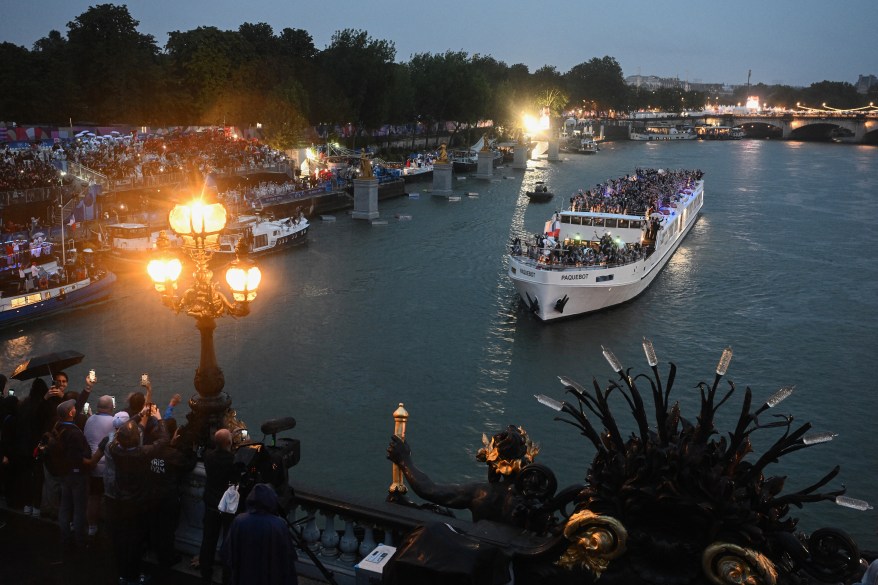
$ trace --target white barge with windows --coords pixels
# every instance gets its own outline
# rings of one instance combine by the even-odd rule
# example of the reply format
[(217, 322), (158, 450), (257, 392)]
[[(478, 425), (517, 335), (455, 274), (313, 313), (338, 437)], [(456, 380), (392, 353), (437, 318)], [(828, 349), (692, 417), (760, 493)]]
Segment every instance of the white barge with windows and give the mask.
[[(704, 182), (700, 171), (660, 171), (645, 171), (618, 181), (611, 194), (597, 193), (592, 196), (591, 205), (580, 200), (573, 210), (557, 212), (547, 224), (545, 234), (524, 245), (518, 238), (513, 243), (509, 259), (508, 273), (524, 303), (540, 320), (549, 321), (597, 311), (632, 300), (646, 289), (669, 260), (694, 224), (703, 205)], [(623, 201), (625, 207), (619, 212), (618, 205), (608, 207), (595, 201)]]
[(299, 212), (299, 216), (276, 219), (259, 215), (240, 215), (228, 224), (219, 237), (219, 248), (215, 251), (211, 262), (215, 266), (234, 260), (237, 254), (239, 243), (243, 243), (249, 256), (254, 257), (290, 248), (306, 242), (310, 223), (303, 213)]
[(664, 141), (693, 140), (698, 138), (698, 135), (693, 128), (686, 126), (674, 126), (662, 124), (656, 124), (652, 125), (648, 125), (642, 130), (637, 129), (632, 125), (629, 130), (629, 139), (636, 141)]

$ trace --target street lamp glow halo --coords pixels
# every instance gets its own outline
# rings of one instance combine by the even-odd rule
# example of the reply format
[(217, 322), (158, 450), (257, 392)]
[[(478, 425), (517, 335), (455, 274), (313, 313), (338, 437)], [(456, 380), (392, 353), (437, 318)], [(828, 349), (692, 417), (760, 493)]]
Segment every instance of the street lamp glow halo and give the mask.
[(226, 272), (226, 281), (232, 292), (234, 300), (240, 302), (250, 302), (255, 299), (257, 289), (261, 281), (261, 271), (252, 261), (239, 259), (232, 262)]
[(173, 257), (164, 257), (151, 260), (147, 267), (147, 271), (154, 283), (155, 287), (158, 292), (163, 292), (171, 288), (176, 288), (176, 284), (182, 271), (182, 264), (179, 258)]
[(215, 243), (217, 234), (222, 231), (226, 224), (227, 218), (227, 213), (223, 205), (219, 203), (208, 204), (199, 198), (187, 204), (177, 204), (169, 213), (169, 224), (173, 232), (183, 237), (186, 242), (194, 244), (193, 239), (197, 239), (207, 242)]
[(227, 213), (225, 207), (220, 203), (207, 204), (200, 197), (187, 204), (177, 204), (169, 213), (168, 221), (172, 231), (183, 238), (185, 248), (202, 248), (206, 250), (214, 250), (218, 248), (219, 242), (219, 233), (224, 229), (227, 219)]

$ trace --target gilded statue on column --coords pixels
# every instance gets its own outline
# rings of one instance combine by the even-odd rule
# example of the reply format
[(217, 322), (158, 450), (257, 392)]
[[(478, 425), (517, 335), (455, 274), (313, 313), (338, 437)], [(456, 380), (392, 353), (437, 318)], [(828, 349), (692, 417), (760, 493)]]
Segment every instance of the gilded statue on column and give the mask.
[(374, 176), (372, 169), (372, 161), (365, 157), (361, 157), (360, 172), (360, 178), (373, 178)]

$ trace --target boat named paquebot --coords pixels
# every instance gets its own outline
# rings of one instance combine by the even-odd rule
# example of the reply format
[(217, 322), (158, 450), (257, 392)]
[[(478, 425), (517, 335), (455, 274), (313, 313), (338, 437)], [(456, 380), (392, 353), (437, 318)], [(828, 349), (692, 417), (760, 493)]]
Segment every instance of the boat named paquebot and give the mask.
[(571, 198), (571, 209), (555, 213), (546, 225), (545, 233), (523, 245), (519, 237), (514, 240), (509, 258), (508, 273), (522, 299), (531, 311), (544, 322), (597, 311), (629, 301), (644, 291), (666, 264), (694, 224), (703, 205), (704, 183), (701, 171), (669, 170), (640, 170), (634, 175), (612, 181)]

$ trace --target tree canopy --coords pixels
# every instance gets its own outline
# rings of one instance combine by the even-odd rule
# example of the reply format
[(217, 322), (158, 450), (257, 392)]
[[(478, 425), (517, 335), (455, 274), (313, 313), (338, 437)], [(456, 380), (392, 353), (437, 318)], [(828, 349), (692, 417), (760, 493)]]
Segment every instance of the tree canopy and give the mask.
[[(496, 125), (517, 127), (523, 113), (534, 113), (546, 105), (555, 116), (574, 109), (597, 112), (623, 111), (651, 106), (669, 110), (700, 107), (711, 97), (679, 88), (645, 91), (626, 86), (620, 64), (611, 56), (593, 57), (563, 73), (548, 64), (531, 73), (524, 64), (509, 65), (490, 56), (454, 51), (415, 54), (406, 62), (397, 62), (394, 42), (371, 37), (366, 30), (340, 29), (322, 51), (317, 49), (309, 32), (289, 26), (276, 33), (266, 22), (243, 23), (234, 31), (208, 26), (170, 32), (165, 47), (159, 47), (153, 37), (138, 31), (139, 24), (124, 5), (97, 4), (67, 23), (66, 35), (52, 29), (29, 49), (8, 43), (0, 43), (0, 75), (9, 82), (0, 96), (0, 111), (5, 119), (22, 123), (168, 125), (262, 125), (267, 139), (282, 148), (303, 139), (307, 127), (323, 123), (345, 125), (368, 131), (389, 123), (452, 122), (467, 128), (482, 120), (493, 120)], [(738, 89), (733, 98), (743, 103), (746, 91), (758, 91), (763, 101), (791, 106), (800, 101), (817, 107), (824, 102), (840, 108), (862, 106), (876, 95), (860, 96), (850, 83), (822, 81), (805, 88), (758, 86)]]

